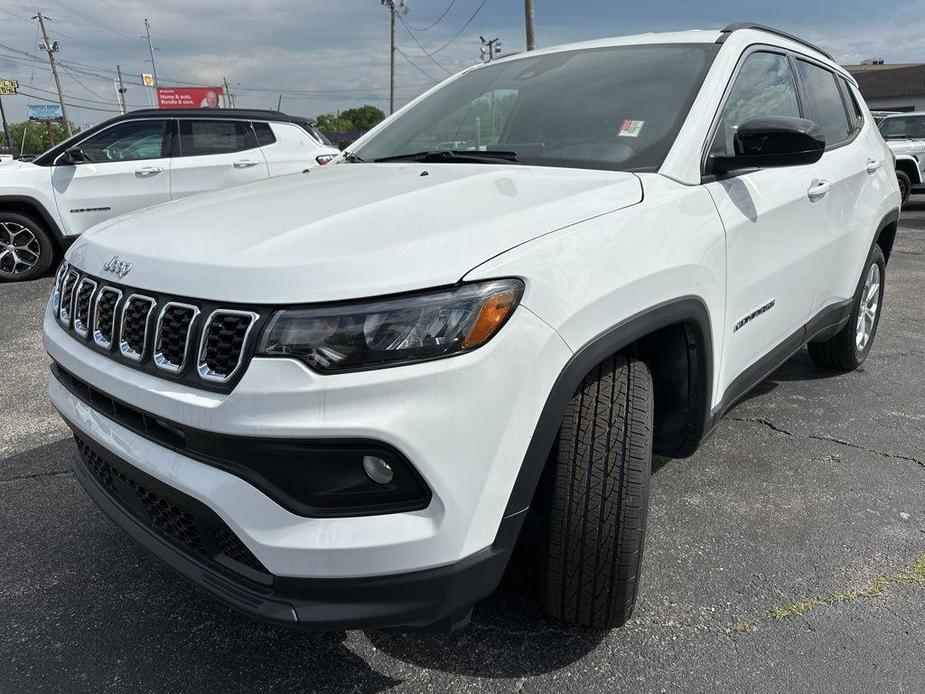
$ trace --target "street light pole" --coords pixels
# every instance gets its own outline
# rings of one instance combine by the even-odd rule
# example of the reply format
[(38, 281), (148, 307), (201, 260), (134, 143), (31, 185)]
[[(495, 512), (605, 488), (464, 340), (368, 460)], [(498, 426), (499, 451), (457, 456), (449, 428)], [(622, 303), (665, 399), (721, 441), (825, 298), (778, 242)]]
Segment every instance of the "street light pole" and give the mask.
[(43, 38), (43, 43), (41, 47), (47, 52), (51, 69), (56, 86), (59, 102), (61, 109), (65, 132), (69, 138), (72, 134), (69, 121), (67, 115), (60, 82), (54, 57), (54, 53), (58, 50), (58, 45), (56, 41), (53, 45), (49, 40), (44, 23), (45, 19), (40, 11), (32, 18), (38, 20), (41, 30)]
[(120, 108), (122, 114), (126, 114), (126, 106), (124, 94), (125, 94), (126, 90), (124, 86), (120, 65), (116, 64), (117, 76), (117, 91)]

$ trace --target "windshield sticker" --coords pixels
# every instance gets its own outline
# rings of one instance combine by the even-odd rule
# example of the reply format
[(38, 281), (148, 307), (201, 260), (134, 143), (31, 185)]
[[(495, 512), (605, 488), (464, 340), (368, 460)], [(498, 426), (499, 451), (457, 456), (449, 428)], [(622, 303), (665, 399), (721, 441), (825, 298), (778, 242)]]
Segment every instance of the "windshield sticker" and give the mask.
[(643, 120), (624, 120), (619, 131), (619, 136), (624, 137), (638, 137), (645, 123)]

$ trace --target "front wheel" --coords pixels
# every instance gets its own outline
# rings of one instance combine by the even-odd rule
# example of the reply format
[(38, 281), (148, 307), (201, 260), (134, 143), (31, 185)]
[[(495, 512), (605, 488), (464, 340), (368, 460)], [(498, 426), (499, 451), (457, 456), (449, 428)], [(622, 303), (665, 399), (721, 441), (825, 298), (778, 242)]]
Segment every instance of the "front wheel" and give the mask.
[(875, 244), (865, 265), (850, 317), (846, 325), (833, 337), (827, 341), (808, 344), (809, 355), (817, 365), (842, 371), (852, 371), (862, 364), (869, 354), (879, 322), (884, 292), (885, 258), (881, 248)]
[(539, 595), (546, 612), (560, 620), (592, 628), (620, 627), (630, 616), (635, 602), (643, 552), (652, 451), (653, 391), (650, 373), (644, 362), (618, 355), (605, 360), (587, 375), (569, 404), (561, 424), (543, 514), (544, 545), (540, 563)]
[(30, 218), (16, 213), (0, 212), (0, 281), (22, 281), (34, 279), (45, 274), (51, 266), (54, 256), (55, 246), (47, 231), (39, 224)]

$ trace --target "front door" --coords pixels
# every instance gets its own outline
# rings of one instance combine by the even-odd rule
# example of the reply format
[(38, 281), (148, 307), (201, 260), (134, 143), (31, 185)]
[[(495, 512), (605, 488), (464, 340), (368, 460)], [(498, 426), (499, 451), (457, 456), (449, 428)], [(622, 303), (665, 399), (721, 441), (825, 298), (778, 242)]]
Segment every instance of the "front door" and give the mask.
[(95, 224), (112, 217), (170, 200), (168, 119), (144, 119), (120, 122), (91, 136), (77, 145), (83, 156), (83, 162), (75, 164), (56, 164), (52, 167), (51, 178), (59, 213), (69, 234), (78, 234)]
[[(825, 244), (827, 190), (817, 165), (762, 169), (705, 184), (715, 203), (726, 230), (727, 286), (725, 335), (718, 396), (723, 395), (741, 374), (766, 367), (764, 357), (773, 358), (775, 347), (802, 339), (801, 331), (809, 315), (819, 279), (819, 264), (812, 247)], [(749, 54), (740, 65), (710, 148), (710, 154), (732, 156), (735, 133), (739, 126), (752, 118), (777, 116), (802, 117), (794, 76), (787, 56), (781, 53), (760, 51)], [(745, 380), (762, 374), (747, 373)]]

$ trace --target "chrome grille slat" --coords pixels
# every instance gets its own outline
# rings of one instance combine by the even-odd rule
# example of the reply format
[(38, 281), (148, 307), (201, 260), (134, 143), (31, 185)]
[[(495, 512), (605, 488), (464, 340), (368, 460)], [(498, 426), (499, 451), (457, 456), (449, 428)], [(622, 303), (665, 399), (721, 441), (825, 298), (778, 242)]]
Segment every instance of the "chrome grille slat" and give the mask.
[(123, 295), (121, 290), (108, 286), (104, 286), (98, 292), (94, 301), (93, 318), (93, 339), (95, 344), (107, 350), (112, 347), (116, 322), (116, 309)]
[(62, 286), (58, 316), (59, 319), (65, 326), (70, 327), (71, 323), (73, 303), (74, 291), (80, 274), (74, 269), (70, 269), (66, 274)]
[(157, 368), (173, 373), (178, 373), (184, 368), (189, 350), (190, 339), (194, 329), (196, 319), (201, 310), (195, 305), (178, 302), (167, 302), (162, 308), (158, 317), (155, 333), (155, 342), (154, 363)]
[(204, 325), (198, 353), (197, 370), (202, 379), (217, 383), (225, 383), (233, 377), (242, 363), (249, 335), (260, 315), (253, 312), (229, 309), (216, 309), (209, 316)]
[(143, 358), (146, 350), (150, 319), (156, 305), (155, 299), (149, 296), (138, 294), (132, 294), (127, 298), (123, 307), (120, 328), (119, 349), (121, 354), (132, 361), (140, 362)]
[(94, 293), (98, 285), (96, 281), (88, 277), (84, 277), (77, 286), (73, 302), (73, 329), (80, 337), (86, 339), (90, 330), (91, 306)]
[(63, 261), (56, 272), (55, 281), (52, 296), (52, 310), (55, 315), (58, 315), (60, 305), (60, 301), (63, 278), (67, 274), (69, 267), (68, 262)]

